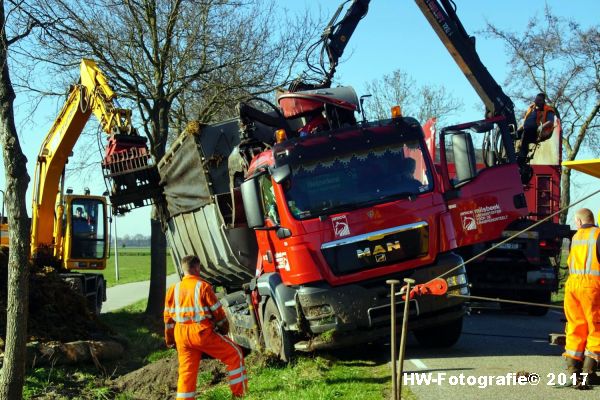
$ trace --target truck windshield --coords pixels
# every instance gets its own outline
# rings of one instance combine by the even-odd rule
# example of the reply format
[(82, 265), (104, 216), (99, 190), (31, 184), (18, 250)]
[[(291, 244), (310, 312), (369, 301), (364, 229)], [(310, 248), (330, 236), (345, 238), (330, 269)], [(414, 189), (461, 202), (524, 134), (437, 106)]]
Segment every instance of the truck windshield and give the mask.
[(326, 158), (314, 159), (304, 163), (291, 165), (292, 174), (290, 178), (284, 182), (287, 203), (293, 215), (298, 219), (312, 218), (320, 215), (346, 211), (417, 195), (430, 191), (433, 187), (431, 176), (418, 139), (406, 141), (375, 148), (358, 149), (350, 153), (337, 155)]

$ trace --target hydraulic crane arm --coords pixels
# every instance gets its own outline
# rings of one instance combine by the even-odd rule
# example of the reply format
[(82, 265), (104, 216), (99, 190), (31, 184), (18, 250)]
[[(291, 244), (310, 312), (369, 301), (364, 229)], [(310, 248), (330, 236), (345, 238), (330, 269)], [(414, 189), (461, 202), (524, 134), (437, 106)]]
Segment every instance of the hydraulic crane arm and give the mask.
[(414, 0), (457, 64), (463, 72), (486, 106), (486, 117), (504, 116), (508, 125), (516, 126), (514, 111), (514, 105), (510, 98), (506, 95), (483, 64), (478, 55), (475, 48), (475, 38), (468, 35), (456, 13), (450, 0)]
[(336, 23), (345, 3), (341, 4), (323, 32), (322, 37), (324, 48), (329, 59), (329, 71), (327, 71), (322, 87), (329, 87), (339, 61), (349, 40), (361, 19), (367, 14), (370, 0), (352, 0), (352, 3), (341, 21)]
[[(361, 19), (367, 14), (370, 0), (345, 0), (338, 8), (324, 30), (319, 41), (312, 45), (308, 51), (309, 55), (322, 43), (322, 48), (320, 58), (320, 69), (311, 65), (309, 61), (310, 56), (307, 56), (307, 62), (311, 71), (323, 74), (323, 80), (317, 84), (308, 84), (299, 79), (292, 82), (289, 88), (289, 92), (295, 92), (303, 90), (309, 90), (325, 88), (329, 88), (337, 67), (339, 61), (349, 40)], [(339, 22), (338, 19), (345, 5), (350, 2), (351, 3), (343, 18)], [(328, 59), (329, 65), (326, 69), (324, 57), (325, 53)]]

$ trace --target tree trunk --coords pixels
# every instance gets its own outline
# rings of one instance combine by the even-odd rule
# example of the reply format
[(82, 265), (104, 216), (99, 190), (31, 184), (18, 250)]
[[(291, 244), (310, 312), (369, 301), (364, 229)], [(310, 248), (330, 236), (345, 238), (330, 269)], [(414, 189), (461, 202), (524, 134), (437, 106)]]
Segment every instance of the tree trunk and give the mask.
[(158, 318), (162, 315), (164, 308), (164, 301), (166, 293), (166, 237), (162, 229), (161, 223), (156, 212), (156, 207), (154, 205), (151, 222), (151, 270), (150, 285), (147, 306), (145, 311), (148, 316)]
[(25, 372), (28, 307), (28, 288), (29, 224), (26, 207), (25, 197), (29, 179), (27, 172), (27, 160), (21, 149), (15, 126), (13, 104), (15, 96), (9, 74), (7, 59), (8, 44), (5, 27), (4, 1), (0, 5), (0, 20), (3, 27), (0, 40), (0, 106), (0, 142), (2, 146), (5, 171), (7, 216), (10, 229), (9, 238), (7, 316), (4, 362), (0, 375), (0, 399), (5, 400), (21, 399)]
[[(160, 208), (164, 205), (154, 205), (152, 210), (151, 229), (151, 272), (149, 293), (146, 311), (147, 316), (159, 318), (162, 314), (164, 309), (164, 301), (166, 293), (166, 236), (162, 229), (160, 218)], [(164, 155), (166, 150), (166, 141), (168, 137), (168, 115), (170, 106), (167, 101), (157, 102), (157, 109), (154, 114), (158, 117), (153, 121), (153, 132), (155, 139), (153, 148), (156, 164), (157, 165)]]
[[(571, 168), (562, 168), (561, 179), (561, 193), (560, 208), (564, 209), (570, 205), (570, 190)], [(566, 224), (567, 220), (568, 210), (564, 210), (566, 211), (561, 212), (559, 218), (559, 222), (562, 224)]]

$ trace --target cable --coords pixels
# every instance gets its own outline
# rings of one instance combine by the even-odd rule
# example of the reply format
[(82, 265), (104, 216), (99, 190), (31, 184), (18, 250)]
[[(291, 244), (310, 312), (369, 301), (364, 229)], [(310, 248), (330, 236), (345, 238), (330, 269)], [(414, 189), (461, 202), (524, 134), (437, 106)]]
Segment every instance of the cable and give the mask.
[(536, 303), (521, 301), (504, 299), (487, 297), (466, 295), (454, 294), (447, 294), (448, 297), (462, 298), (467, 299), (475, 300), (492, 301), (502, 303), (506, 303), (523, 305), (536, 306), (548, 308), (560, 309), (562, 310), (565, 308), (562, 306), (552, 305), (548, 304)]

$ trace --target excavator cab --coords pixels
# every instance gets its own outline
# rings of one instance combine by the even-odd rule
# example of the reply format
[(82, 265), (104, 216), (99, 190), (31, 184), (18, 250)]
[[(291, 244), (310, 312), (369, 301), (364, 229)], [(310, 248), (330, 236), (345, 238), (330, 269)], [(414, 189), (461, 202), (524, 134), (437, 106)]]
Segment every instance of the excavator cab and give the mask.
[(63, 217), (64, 230), (63, 261), (63, 267), (68, 270), (75, 269), (104, 269), (107, 257), (108, 239), (107, 207), (105, 198), (101, 196), (75, 195), (64, 195), (65, 211)]

